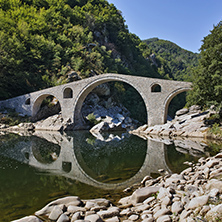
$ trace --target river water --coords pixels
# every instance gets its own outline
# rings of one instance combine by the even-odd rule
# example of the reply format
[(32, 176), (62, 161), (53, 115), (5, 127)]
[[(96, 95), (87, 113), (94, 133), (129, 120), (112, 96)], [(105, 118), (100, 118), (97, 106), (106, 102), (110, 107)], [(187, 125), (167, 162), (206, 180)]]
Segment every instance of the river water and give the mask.
[(57, 132), (52, 133), (48, 132), (37, 132), (33, 135), (29, 136), (22, 136), (11, 134), (0, 137), (0, 201), (1, 221), (10, 221), (31, 214), (40, 209), (49, 202), (58, 198), (71, 195), (75, 195), (83, 199), (99, 198), (103, 197), (108, 199), (115, 203), (119, 198), (128, 195), (123, 193), (124, 189), (134, 184), (140, 182), (147, 174), (155, 177), (159, 176), (159, 168), (172, 173), (178, 173), (187, 167), (183, 162), (188, 161), (196, 162), (201, 156), (208, 155), (207, 148), (203, 143), (182, 141), (175, 141), (165, 140), (162, 142), (156, 139), (145, 140), (136, 136), (125, 133), (118, 133), (98, 135), (97, 138), (93, 136), (88, 132), (61, 133)]

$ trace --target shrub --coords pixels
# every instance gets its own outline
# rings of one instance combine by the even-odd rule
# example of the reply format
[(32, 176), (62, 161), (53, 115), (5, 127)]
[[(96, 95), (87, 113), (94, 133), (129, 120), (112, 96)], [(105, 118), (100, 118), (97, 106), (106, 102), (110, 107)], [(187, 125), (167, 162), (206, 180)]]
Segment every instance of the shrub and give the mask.
[(95, 113), (91, 113), (85, 118), (93, 125), (95, 125), (99, 123), (100, 121), (97, 120), (94, 114)]
[(222, 137), (222, 129), (221, 129), (219, 124), (218, 123), (214, 123), (212, 127), (210, 128), (209, 132), (213, 134), (214, 135), (221, 137)]

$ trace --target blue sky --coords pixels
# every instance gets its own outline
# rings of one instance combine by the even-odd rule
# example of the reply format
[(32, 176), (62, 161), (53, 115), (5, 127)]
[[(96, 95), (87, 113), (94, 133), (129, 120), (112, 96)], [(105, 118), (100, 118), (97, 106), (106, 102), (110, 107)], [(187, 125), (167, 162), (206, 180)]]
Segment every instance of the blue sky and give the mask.
[(171, 41), (185, 49), (194, 52), (199, 52), (203, 38), (208, 35), (213, 28), (213, 25), (217, 25), (222, 19), (222, 0), (108, 0), (109, 3), (113, 3), (122, 13), (130, 32), (135, 34), (141, 38), (142, 40), (154, 37)]

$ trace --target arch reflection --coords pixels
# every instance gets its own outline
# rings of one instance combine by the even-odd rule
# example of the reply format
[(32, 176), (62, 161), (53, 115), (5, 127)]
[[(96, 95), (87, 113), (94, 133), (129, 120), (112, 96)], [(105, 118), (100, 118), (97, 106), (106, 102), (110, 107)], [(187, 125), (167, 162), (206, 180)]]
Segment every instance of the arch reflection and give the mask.
[[(123, 189), (141, 181), (147, 175), (158, 174), (160, 169), (170, 172), (175, 170), (174, 161), (169, 155), (169, 149), (167, 145), (172, 144), (176, 145), (176, 150), (184, 157), (187, 145), (192, 146), (191, 152), (192, 156), (200, 157), (204, 152), (205, 146), (201, 143), (175, 140), (175, 141), (156, 138), (150, 138), (147, 140), (142, 140), (137, 137), (128, 134), (110, 135), (104, 135), (98, 138), (89, 137), (89, 134), (77, 133), (63, 135), (58, 132), (47, 132), (37, 131), (28, 141), (18, 141), (11, 149), (0, 149), (0, 154), (25, 163), (41, 171), (51, 174), (58, 175), (96, 187), (104, 189)], [(178, 161), (176, 152), (174, 152), (176, 161)], [(122, 144), (127, 143), (125, 148)], [(183, 161), (187, 159), (182, 159)]]

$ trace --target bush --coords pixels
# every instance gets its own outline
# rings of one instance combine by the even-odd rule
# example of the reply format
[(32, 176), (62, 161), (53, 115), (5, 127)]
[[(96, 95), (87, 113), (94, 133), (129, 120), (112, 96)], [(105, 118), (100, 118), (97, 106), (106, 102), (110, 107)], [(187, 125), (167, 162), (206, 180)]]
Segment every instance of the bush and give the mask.
[(221, 129), (219, 124), (218, 123), (214, 123), (212, 127), (210, 128), (209, 132), (214, 135), (221, 137), (222, 137), (222, 129)]
[(85, 118), (92, 124), (90, 125), (95, 125), (99, 123), (100, 121), (97, 120), (94, 114), (95, 113), (91, 113)]

